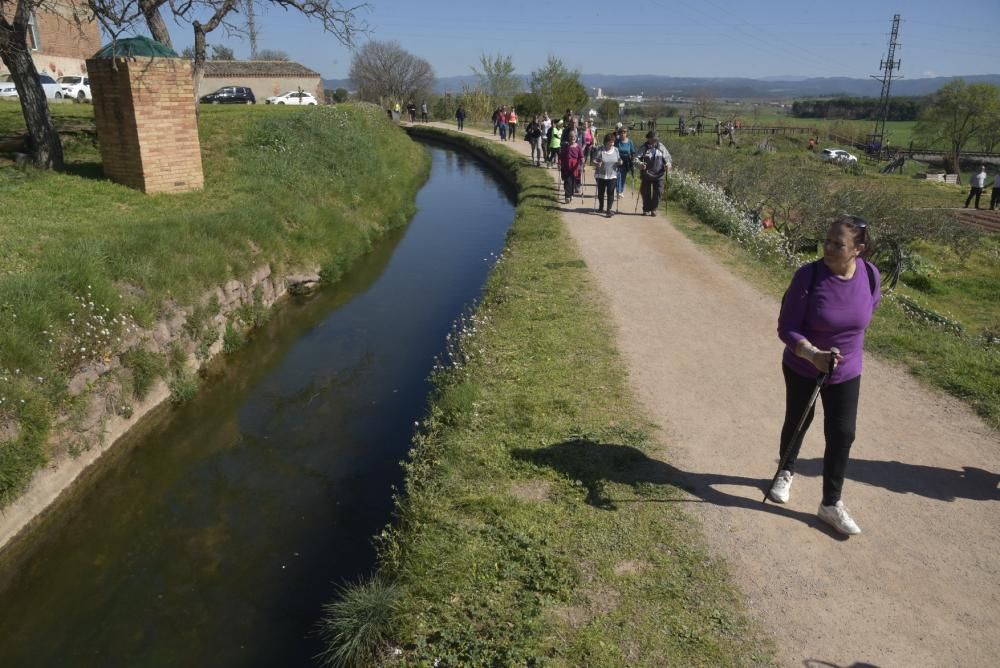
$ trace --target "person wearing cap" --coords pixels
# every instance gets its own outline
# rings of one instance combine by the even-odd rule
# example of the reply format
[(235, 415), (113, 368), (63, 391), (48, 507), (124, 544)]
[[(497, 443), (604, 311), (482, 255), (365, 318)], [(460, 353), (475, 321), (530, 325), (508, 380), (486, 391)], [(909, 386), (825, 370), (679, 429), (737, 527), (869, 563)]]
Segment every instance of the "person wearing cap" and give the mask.
[(656, 130), (650, 130), (646, 135), (646, 142), (639, 148), (636, 158), (640, 171), (640, 192), (643, 203), (643, 215), (654, 216), (663, 193), (665, 179), (672, 166), (671, 156), (664, 145), (658, 139)]

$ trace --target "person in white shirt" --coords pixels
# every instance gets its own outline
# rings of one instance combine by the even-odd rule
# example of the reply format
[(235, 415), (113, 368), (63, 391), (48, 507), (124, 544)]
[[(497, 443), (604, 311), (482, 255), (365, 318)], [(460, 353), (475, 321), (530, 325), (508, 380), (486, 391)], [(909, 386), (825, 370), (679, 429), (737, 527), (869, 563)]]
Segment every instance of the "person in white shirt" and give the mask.
[[(607, 217), (611, 217), (615, 191), (618, 179), (618, 171), (621, 166), (622, 162), (618, 148), (614, 146), (614, 133), (607, 133), (604, 138), (603, 147), (595, 148), (592, 152), (592, 158), (595, 165), (595, 175), (597, 186), (597, 198), (599, 205), (598, 212), (604, 211)], [(605, 194), (607, 199), (607, 206), (605, 210)]]
[(979, 173), (975, 174), (970, 181), (970, 192), (965, 203), (964, 208), (968, 208), (971, 200), (975, 197), (975, 207), (978, 211), (981, 196), (986, 182), (987, 174), (985, 165), (982, 165)]

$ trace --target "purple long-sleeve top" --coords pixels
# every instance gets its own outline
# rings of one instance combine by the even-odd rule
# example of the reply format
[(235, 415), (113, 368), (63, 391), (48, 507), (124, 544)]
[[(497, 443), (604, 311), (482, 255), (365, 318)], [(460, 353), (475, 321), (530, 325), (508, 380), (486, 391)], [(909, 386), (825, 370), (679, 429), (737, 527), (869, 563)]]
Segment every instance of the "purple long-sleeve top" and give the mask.
[(801, 376), (812, 378), (818, 377), (819, 372), (811, 362), (795, 355), (796, 346), (804, 338), (822, 350), (828, 350), (832, 347), (839, 348), (843, 357), (830, 376), (829, 383), (836, 384), (851, 380), (862, 373), (864, 333), (880, 300), (881, 277), (877, 269), (872, 265), (875, 281), (875, 289), (873, 294), (863, 259), (856, 259), (856, 269), (851, 279), (843, 279), (833, 274), (823, 261), (815, 262), (816, 280), (810, 295), (810, 283), (812, 279), (813, 263), (807, 264), (797, 270), (786, 293), (778, 321), (778, 336), (786, 345), (782, 361)]

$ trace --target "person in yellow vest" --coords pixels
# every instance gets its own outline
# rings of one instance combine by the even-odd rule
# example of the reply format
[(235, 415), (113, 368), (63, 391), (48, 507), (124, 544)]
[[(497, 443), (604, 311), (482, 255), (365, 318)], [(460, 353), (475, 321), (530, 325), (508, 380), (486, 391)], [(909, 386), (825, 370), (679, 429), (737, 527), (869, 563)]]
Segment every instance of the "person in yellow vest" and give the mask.
[(546, 160), (547, 163), (551, 164), (558, 153), (561, 146), (563, 130), (563, 122), (561, 119), (554, 122), (553, 126), (550, 128), (548, 145), (549, 151)]

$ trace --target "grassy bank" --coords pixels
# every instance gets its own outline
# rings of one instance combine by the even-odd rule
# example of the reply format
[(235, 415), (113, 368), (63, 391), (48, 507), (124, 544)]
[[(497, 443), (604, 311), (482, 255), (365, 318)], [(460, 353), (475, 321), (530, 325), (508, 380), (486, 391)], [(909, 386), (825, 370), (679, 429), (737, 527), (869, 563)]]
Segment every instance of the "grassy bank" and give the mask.
[[(170, 385), (177, 399), (189, 398), (196, 388), (195, 380), (180, 373), (177, 357), (120, 348), (135, 332), (156, 323), (166, 305), (189, 307), (185, 329), (196, 350), (203, 351), (217, 338), (204, 324), (217, 313), (218, 304), (195, 304), (210, 287), (245, 277), (255, 268), (269, 263), (275, 274), (301, 267), (321, 267), (324, 279), (335, 280), (389, 228), (404, 224), (413, 211), (414, 195), (429, 169), (426, 154), (373, 107), (345, 105), (336, 108), (296, 109), (263, 106), (202, 109), (200, 131), (206, 188), (198, 193), (148, 196), (100, 179), (99, 153), (85, 133), (67, 142), (68, 173), (58, 174), (0, 166), (0, 190), (5, 204), (0, 212), (0, 507), (18, 495), (34, 472), (51, 455), (45, 443), (55, 416), (74, 417), (82, 402), (66, 385), (80, 371), (113, 367), (120, 355), (131, 386), (118, 397), (120, 414), (127, 415), (130, 401), (142, 397), (153, 381), (177, 371)], [(90, 106), (55, 105), (56, 124), (86, 124), (92, 120)], [(17, 103), (0, 103), (0, 132), (16, 131), (23, 123)], [(264, 316), (251, 304), (226, 335), (226, 348), (237, 346), (241, 328)]]
[(696, 525), (671, 502), (683, 498), (671, 482), (678, 472), (656, 458), (650, 427), (627, 390), (623, 364), (614, 346), (609, 319), (583, 264), (560, 220), (549, 172), (528, 167), (527, 160), (494, 143), (466, 137), (460, 139), (517, 183), (519, 192), (516, 216), (504, 254), (492, 273), (478, 309), (458, 325), (448, 344), (450, 364), (437, 369), (427, 417), (420, 423), (406, 470), (405, 493), (397, 500), (397, 521), (378, 536), (379, 565), (375, 579), (350, 588), (330, 608), (322, 627), (330, 641), (328, 659), (351, 665), (495, 666), (500, 665), (594, 666), (757, 665), (771, 663), (770, 649), (740, 609), (738, 594), (728, 587), (724, 566), (705, 554)]

